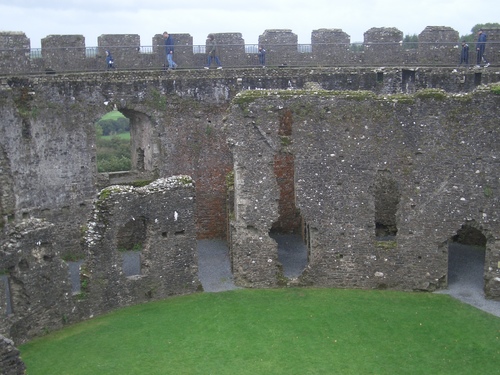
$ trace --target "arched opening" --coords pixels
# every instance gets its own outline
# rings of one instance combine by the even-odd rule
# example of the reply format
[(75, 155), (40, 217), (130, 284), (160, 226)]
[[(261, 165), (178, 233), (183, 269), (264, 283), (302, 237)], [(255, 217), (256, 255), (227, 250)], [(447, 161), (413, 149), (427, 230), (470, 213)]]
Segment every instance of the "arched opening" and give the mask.
[(273, 223), (269, 235), (278, 243), (278, 260), (283, 267), (283, 273), (286, 278), (295, 278), (301, 275), (307, 264), (308, 260), (308, 252), (303, 231), (301, 230), (303, 226), (303, 221), (300, 212), (295, 204), (295, 186), (294, 163), (294, 156), (290, 149), (292, 142), (292, 128), (293, 120), (291, 110), (284, 110), (280, 118), (280, 123), (278, 134), (281, 140), (281, 146), (280, 151), (274, 156), (274, 172), (280, 194), (278, 205), (279, 215), (277, 221)]
[(480, 230), (471, 225), (465, 224), (458, 230), (456, 235), (452, 237), (448, 245), (448, 289), (454, 291), (463, 297), (467, 297), (474, 293), (483, 293), (484, 287), (484, 274), (485, 260), (486, 238)]
[(117, 235), (117, 249), (122, 255), (122, 267), (124, 275), (128, 277), (131, 276), (136, 276), (141, 274), (141, 253), (146, 242), (147, 233), (146, 222), (146, 218), (142, 217), (134, 218), (121, 227)]
[(130, 120), (117, 110), (113, 110), (105, 115), (95, 123), (96, 135), (96, 151), (97, 169), (99, 173), (108, 172), (130, 171), (132, 166), (131, 161), (131, 150), (130, 146), (131, 142), (130, 124)]
[[(130, 140), (131, 162), (131, 171), (140, 173), (149, 172), (153, 172), (155, 168), (154, 161), (155, 155), (159, 154), (159, 146), (157, 141), (153, 140), (153, 135), (154, 127), (149, 117), (143, 113), (128, 109), (121, 109), (121, 111), (130, 121)], [(157, 134), (154, 139), (158, 139)]]

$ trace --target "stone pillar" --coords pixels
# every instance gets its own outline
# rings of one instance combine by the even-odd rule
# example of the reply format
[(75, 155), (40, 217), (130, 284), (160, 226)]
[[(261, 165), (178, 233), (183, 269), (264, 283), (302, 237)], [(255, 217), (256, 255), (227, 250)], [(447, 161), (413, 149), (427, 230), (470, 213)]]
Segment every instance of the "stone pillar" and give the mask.
[(50, 35), (41, 40), (42, 52), (42, 56), (44, 60), (45, 67), (48, 72), (53, 71), (74, 71), (83, 70), (85, 66), (86, 54), (85, 39), (83, 35)]
[(394, 65), (401, 64), (403, 58), (402, 55), (402, 48), (403, 32), (395, 28), (372, 28), (364, 33), (364, 55), (365, 64), (376, 66), (383, 65)]
[(115, 67), (120, 69), (135, 68), (141, 68), (140, 51), (140, 36), (136, 34), (108, 34), (106, 35), (102, 35), (98, 37), (98, 52), (97, 57), (98, 65), (98, 69), (106, 69), (106, 56), (105, 51), (108, 49), (113, 57)]
[(30, 39), (26, 37), (25, 33), (21, 32), (0, 32), (0, 73), (28, 73), (30, 70)]
[[(452, 66), (458, 65), (460, 59), (460, 52), (459, 33), (450, 27), (442, 26), (428, 26), (419, 34), (418, 61), (421, 64)], [(469, 64), (474, 63), (474, 46), (470, 46), (470, 51)]]
[(312, 52), (313, 59), (321, 66), (329, 66), (342, 65), (347, 63), (348, 59), (350, 44), (350, 36), (340, 29), (319, 29), (313, 31), (311, 36)]
[(263, 34), (259, 36), (259, 45), (263, 46), (266, 50), (266, 64), (275, 66), (292, 65), (298, 58), (298, 37), (289, 29), (275, 29), (273, 30), (266, 30)]
[(240, 67), (246, 63), (245, 46), (245, 42), (243, 38), (241, 33), (211, 33), (215, 36), (215, 40), (219, 48), (219, 57), (221, 61), (222, 66), (233, 66)]
[[(169, 34), (172, 36), (174, 43), (174, 53), (173, 60), (177, 63), (179, 68), (184, 68), (196, 66), (194, 61), (193, 42), (193, 37), (189, 34), (182, 33), (180, 34)], [(153, 56), (155, 56), (155, 62), (152, 68), (164, 66), (162, 65), (166, 63), (166, 53), (164, 43), (163, 34), (156, 34), (153, 38)]]

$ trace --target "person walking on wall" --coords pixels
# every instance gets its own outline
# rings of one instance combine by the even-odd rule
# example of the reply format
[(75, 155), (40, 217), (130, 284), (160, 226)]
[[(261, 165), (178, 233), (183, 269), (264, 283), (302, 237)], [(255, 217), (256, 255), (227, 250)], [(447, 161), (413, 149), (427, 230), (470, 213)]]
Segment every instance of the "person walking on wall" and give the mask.
[(461, 51), (460, 60), (459, 66), (461, 66), (463, 63), (467, 68), (469, 64), (469, 45), (463, 39), (462, 43), (462, 47)]
[(263, 68), (265, 67), (266, 55), (266, 50), (261, 46), (259, 46), (258, 52), (259, 62)]
[(114, 62), (114, 60), (109, 50), (107, 50), (105, 51), (106, 55), (106, 59), (107, 69), (115, 69)]
[(487, 61), (484, 55), (486, 42), (487, 40), (487, 36), (483, 31), (481, 28), (478, 32), (478, 39), (476, 44), (477, 58), (476, 65), (477, 63), (476, 68), (479, 68), (481, 63), (483, 62), (487, 63), (483, 66), (487, 68), (490, 64)]
[(176, 69), (177, 65), (173, 60), (174, 46), (174, 42), (172, 36), (168, 34), (169, 33), (165, 31), (163, 34), (164, 41), (166, 53), (166, 56), (167, 64), (165, 64), (165, 68), (168, 63), (168, 69)]
[(212, 33), (207, 36), (207, 46), (206, 44), (207, 52), (207, 65), (204, 69), (209, 69), (213, 59), (217, 65), (217, 69), (222, 69), (221, 63), (219, 57), (219, 49), (216, 42), (215, 37)]

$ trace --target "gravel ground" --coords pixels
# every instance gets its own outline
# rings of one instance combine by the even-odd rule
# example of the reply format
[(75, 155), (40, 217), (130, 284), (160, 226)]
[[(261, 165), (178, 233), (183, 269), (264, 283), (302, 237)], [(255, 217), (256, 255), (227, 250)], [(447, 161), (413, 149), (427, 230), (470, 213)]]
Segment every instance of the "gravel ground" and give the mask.
[(234, 284), (231, 270), (229, 254), (229, 249), (226, 242), (221, 240), (201, 240), (197, 243), (199, 278), (205, 292), (217, 292), (235, 289), (237, 288)]
[(494, 315), (500, 317), (500, 301), (486, 300), (483, 291), (484, 285), (483, 272), (484, 274), (484, 252), (473, 247), (456, 243), (449, 244), (449, 251), (451, 255), (449, 259), (448, 289), (436, 292), (442, 294), (447, 294), (463, 302)]
[[(500, 317), (500, 301), (485, 300), (483, 289), (484, 283), (483, 277), (484, 253), (470, 246), (454, 243), (449, 246), (450, 255), (449, 262), (448, 289), (436, 292), (442, 294), (447, 294), (463, 302), (494, 315)], [(200, 240), (197, 246), (198, 254), (199, 276), (205, 292), (216, 292), (237, 289), (233, 282), (228, 247), (225, 241), (219, 240)], [(299, 235), (278, 235), (273, 237), (278, 243), (278, 253), (280, 261), (283, 265), (285, 276), (289, 278), (295, 278), (299, 276), (307, 264), (307, 251)]]

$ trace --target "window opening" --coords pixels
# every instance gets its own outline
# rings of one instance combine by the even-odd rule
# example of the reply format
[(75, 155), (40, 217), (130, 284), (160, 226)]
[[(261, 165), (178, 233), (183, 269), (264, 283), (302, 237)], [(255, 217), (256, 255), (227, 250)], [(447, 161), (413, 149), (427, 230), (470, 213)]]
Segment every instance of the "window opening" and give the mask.
[(398, 230), (397, 225), (397, 210), (401, 197), (397, 183), (393, 179), (391, 173), (388, 171), (382, 170), (377, 172), (375, 183), (375, 231), (376, 239), (380, 241), (395, 241)]
[(142, 217), (134, 218), (128, 222), (118, 231), (117, 240), (117, 248), (122, 255), (122, 269), (125, 276), (135, 276), (141, 274), (141, 253), (146, 242), (146, 236), (147, 232), (146, 223), (146, 218)]
[(69, 274), (72, 289), (72, 293), (73, 295), (81, 293), (80, 269), (83, 263), (83, 259), (78, 261), (67, 261)]
[(415, 72), (416, 71), (403, 69), (402, 72), (402, 91), (405, 93), (411, 93), (415, 92)]
[(131, 145), (130, 120), (117, 110), (113, 110), (102, 117), (95, 125), (97, 152), (97, 168), (99, 173), (108, 172), (131, 171)]
[(140, 251), (123, 251), (122, 254), (122, 269), (125, 276), (127, 277), (141, 275), (141, 255)]
[(481, 85), (482, 79), (482, 74), (479, 72), (474, 74), (474, 85), (477, 86)]
[(0, 286), (3, 286), (5, 299), (6, 299), (5, 303), (2, 305), (4, 305), (6, 309), (5, 314), (7, 316), (13, 314), (12, 303), (10, 285), (9, 281), (9, 277), (6, 275), (0, 275)]

